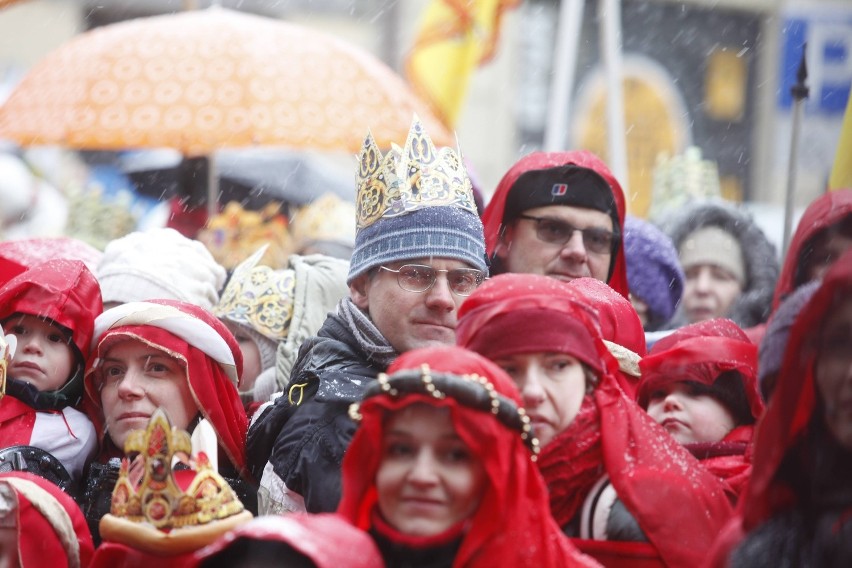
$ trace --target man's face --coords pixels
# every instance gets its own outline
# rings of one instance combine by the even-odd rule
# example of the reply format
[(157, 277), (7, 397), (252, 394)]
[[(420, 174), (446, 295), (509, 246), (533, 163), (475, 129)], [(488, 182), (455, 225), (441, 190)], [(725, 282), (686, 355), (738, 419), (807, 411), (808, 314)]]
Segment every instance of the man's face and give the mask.
[[(353, 301), (361, 310), (367, 312), (376, 327), (394, 348), (399, 353), (418, 348), (448, 345), (454, 345), (457, 310), (465, 298), (451, 291), (448, 280), (448, 272), (439, 272), (433, 286), (424, 292), (412, 292), (399, 287), (397, 274), (387, 270), (378, 269), (361, 275), (350, 284), (350, 294)], [(386, 264), (386, 268), (396, 270), (407, 264), (430, 266), (435, 270), (471, 269), (469, 264), (453, 259), (427, 257)]]
[[(598, 210), (562, 205), (550, 205), (527, 210), (507, 228), (498, 246), (497, 255), (503, 261), (508, 272), (539, 274), (567, 281), (583, 277), (592, 277), (607, 282), (611, 260), (611, 248), (602, 252), (591, 250), (589, 241), (596, 235), (574, 231), (565, 243), (547, 242), (538, 235), (552, 233), (559, 224), (566, 224), (579, 230), (593, 229), (612, 234), (613, 226), (611, 215)], [(529, 219), (534, 216), (538, 221)]]

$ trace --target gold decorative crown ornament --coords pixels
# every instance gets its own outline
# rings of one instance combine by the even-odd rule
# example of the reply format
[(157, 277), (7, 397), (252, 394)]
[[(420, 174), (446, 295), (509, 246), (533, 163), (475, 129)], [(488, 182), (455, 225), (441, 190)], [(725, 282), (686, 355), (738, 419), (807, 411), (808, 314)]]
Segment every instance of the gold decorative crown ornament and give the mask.
[(369, 132), (360, 153), (356, 201), (358, 231), (385, 217), (394, 217), (427, 207), (440, 206), (454, 206), (477, 213), (471, 183), (462, 160), (461, 152), (444, 147), (438, 151), (427, 134), (419, 118), (415, 114), (404, 148), (394, 144), (384, 157)]
[(112, 496), (110, 513), (101, 520), (100, 529), (104, 540), (124, 543), (134, 548), (155, 554), (170, 555), (188, 552), (210, 543), (221, 534), (240, 523), (252, 518), (225, 479), (213, 469), (205, 452), (198, 452), (190, 466), (183, 469), (174, 466), (184, 462), (179, 458), (191, 456), (192, 446), (189, 433), (172, 427), (164, 411), (160, 407), (152, 416), (146, 429), (132, 431), (125, 442), (125, 453)]
[(265, 244), (236, 268), (218, 303), (213, 311), (217, 317), (247, 326), (275, 342), (286, 339), (293, 314), (293, 302), (295, 294), (295, 273), (293, 269), (274, 270), (267, 266), (257, 266), (267, 249)]

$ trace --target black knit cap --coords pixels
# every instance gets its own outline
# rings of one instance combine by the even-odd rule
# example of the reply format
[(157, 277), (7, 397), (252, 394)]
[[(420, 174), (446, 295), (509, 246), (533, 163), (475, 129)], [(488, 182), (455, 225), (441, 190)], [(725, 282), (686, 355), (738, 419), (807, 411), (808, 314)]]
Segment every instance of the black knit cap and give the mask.
[(618, 211), (615, 202), (612, 189), (603, 177), (592, 169), (570, 164), (550, 168), (531, 170), (521, 174), (509, 190), (505, 205), (503, 223), (507, 224), (529, 209), (552, 205), (565, 205), (593, 209), (609, 214), (612, 218), (614, 230), (619, 231)]

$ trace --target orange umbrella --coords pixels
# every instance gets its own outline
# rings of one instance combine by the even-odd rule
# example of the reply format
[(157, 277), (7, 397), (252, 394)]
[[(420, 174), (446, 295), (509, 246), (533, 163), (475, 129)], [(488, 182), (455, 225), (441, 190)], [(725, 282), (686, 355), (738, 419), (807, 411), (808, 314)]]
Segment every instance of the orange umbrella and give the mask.
[(23, 79), (0, 110), (0, 136), (25, 144), (58, 144), (73, 148), (114, 149), (149, 147), (173, 147), (188, 155), (207, 154), (223, 146), (274, 145), (303, 149), (358, 151), (369, 128), (381, 146), (404, 142), (414, 113), (418, 114), (437, 145), (452, 145), (454, 139), (398, 75), (367, 51), (322, 32), (276, 20), (215, 7), (210, 9), (137, 19), (99, 28), (79, 35), (44, 58)]

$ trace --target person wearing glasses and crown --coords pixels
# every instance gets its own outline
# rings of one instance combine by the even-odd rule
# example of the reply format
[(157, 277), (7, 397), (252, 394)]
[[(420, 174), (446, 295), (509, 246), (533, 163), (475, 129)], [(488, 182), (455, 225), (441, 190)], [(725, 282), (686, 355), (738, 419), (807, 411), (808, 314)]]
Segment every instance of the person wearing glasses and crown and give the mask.
[(261, 478), (259, 501), (261, 514), (287, 511), (330, 512), (336, 509), (341, 495), (341, 461), (356, 428), (346, 412), (350, 403), (359, 401), (365, 389), (402, 353), (417, 348), (454, 345), (457, 309), (487, 276), (483, 227), (477, 213), (471, 186), (460, 152), (435, 147), (416, 116), (403, 149), (394, 145), (384, 156), (369, 133), (360, 153), (356, 202), (357, 232), (347, 282), (351, 292), (328, 317), (316, 335), (303, 343), (286, 392), (269, 407), (259, 411), (248, 436), (248, 452), (254, 473)]
[(583, 277), (592, 277), (605, 282), (626, 298), (628, 294), (626, 267), (621, 238), (625, 212), (625, 199), (620, 185), (604, 163), (595, 155), (587, 151), (534, 152), (520, 159), (503, 177), (482, 216), (492, 275), (504, 273), (533, 273), (568, 281)]

